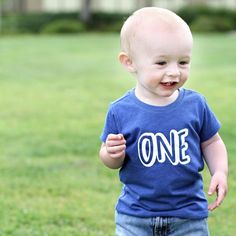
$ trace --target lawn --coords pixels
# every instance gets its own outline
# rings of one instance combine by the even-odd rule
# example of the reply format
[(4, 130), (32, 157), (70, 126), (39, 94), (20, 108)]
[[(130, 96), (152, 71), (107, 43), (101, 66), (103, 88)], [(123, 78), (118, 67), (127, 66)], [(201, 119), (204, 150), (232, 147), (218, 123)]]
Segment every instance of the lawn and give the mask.
[[(105, 115), (109, 102), (120, 96), (128, 89), (134, 86), (135, 80), (118, 64), (117, 55), (119, 51), (119, 39), (117, 34), (88, 34), (58, 37), (54, 36), (27, 36), (5, 37), (0, 38), (0, 236), (110, 236), (114, 235), (114, 224), (113, 219), (114, 209), (121, 186), (118, 179), (118, 172), (104, 167), (98, 159), (98, 152), (100, 144), (99, 138), (103, 125)], [(210, 214), (209, 221), (212, 236), (231, 236), (236, 234), (235, 216), (236, 212), (236, 171), (236, 150), (235, 146), (236, 134), (235, 116), (236, 116), (235, 96), (236, 52), (235, 35), (196, 35), (194, 48), (191, 77), (186, 86), (204, 94), (222, 123), (221, 134), (228, 148), (230, 169), (229, 182), (229, 193), (223, 205), (217, 210)], [(209, 181), (209, 175), (205, 170), (204, 175), (207, 189)]]

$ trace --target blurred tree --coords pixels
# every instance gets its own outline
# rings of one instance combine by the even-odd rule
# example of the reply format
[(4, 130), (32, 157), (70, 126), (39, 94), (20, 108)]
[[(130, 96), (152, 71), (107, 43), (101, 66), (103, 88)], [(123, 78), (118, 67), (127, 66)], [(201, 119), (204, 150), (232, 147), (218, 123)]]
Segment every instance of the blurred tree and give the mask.
[(80, 14), (80, 20), (85, 23), (89, 23), (91, 20), (91, 4), (92, 0), (82, 0), (82, 2)]
[(144, 6), (152, 6), (153, 4), (153, 0), (145, 0), (144, 2)]
[(207, 4), (207, 1), (205, 0), (185, 0), (186, 2), (186, 4), (195, 5), (202, 5)]
[(27, 0), (6, 0), (4, 6), (5, 4), (6, 8), (13, 12), (23, 13), (24, 12), (27, 10)]
[(27, 3), (26, 0), (20, 0), (16, 1), (16, 3), (17, 11), (21, 13), (25, 12), (27, 7)]
[(0, 33), (2, 33), (2, 26), (3, 16), (2, 18), (3, 12), (3, 1), (5, 0), (0, 0)]
[(13, 12), (22, 13), (26, 11), (27, 10), (27, 6), (28, 0), (0, 0), (0, 1), (2, 12)]
[(137, 4), (138, 8), (150, 6), (154, 5), (153, 4), (153, 0), (137, 0)]

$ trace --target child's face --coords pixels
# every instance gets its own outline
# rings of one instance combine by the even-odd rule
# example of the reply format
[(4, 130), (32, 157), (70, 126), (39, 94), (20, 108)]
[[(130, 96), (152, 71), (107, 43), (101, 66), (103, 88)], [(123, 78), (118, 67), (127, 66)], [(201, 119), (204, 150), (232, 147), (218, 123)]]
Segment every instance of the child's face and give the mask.
[(132, 61), (137, 80), (137, 88), (139, 92), (139, 95), (148, 99), (153, 99), (164, 98), (172, 96), (176, 90), (180, 88), (186, 81), (188, 79), (190, 66), (192, 43), (192, 39), (191, 34), (184, 29), (169, 31), (162, 27), (157, 29), (151, 27), (146, 29), (142, 29), (142, 33), (138, 33), (136, 37), (133, 41), (132, 49)]

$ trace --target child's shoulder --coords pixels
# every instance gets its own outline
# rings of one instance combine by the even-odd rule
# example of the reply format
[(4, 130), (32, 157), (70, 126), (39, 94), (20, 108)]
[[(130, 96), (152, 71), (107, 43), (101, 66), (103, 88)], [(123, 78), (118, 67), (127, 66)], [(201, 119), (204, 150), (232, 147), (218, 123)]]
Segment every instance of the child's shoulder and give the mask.
[(184, 92), (185, 98), (193, 101), (200, 101), (204, 103), (206, 99), (205, 98), (202, 94), (194, 90), (184, 88), (184, 90), (183, 88)]
[(109, 104), (113, 107), (119, 106), (123, 104), (130, 103), (132, 100), (132, 90), (128, 90), (130, 91), (127, 91), (124, 95), (117, 99), (110, 103), (112, 104)]

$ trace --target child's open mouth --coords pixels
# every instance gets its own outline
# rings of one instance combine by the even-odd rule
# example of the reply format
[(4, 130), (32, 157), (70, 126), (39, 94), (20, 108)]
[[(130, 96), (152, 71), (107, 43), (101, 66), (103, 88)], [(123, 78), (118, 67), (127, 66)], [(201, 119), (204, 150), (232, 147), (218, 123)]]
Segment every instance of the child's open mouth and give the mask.
[(163, 83), (162, 81), (161, 85), (167, 88), (173, 87), (178, 83), (176, 82), (167, 82)]

